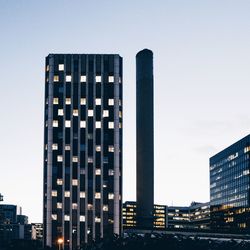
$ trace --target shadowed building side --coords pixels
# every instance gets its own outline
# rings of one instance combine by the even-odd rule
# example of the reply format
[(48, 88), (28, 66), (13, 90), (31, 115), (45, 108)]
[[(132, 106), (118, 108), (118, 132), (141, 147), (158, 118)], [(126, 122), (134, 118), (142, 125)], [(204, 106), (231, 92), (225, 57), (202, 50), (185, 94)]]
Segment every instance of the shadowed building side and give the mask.
[(154, 189), (154, 129), (153, 122), (154, 124), (153, 107), (153, 52), (145, 48), (136, 55), (136, 148), (137, 154), (136, 159), (137, 163), (137, 226), (140, 228), (153, 228)]

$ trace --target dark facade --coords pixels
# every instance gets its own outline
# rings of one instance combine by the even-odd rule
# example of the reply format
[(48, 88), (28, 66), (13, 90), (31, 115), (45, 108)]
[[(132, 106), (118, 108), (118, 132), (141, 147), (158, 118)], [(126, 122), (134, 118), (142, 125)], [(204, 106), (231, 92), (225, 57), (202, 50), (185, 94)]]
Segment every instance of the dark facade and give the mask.
[(51, 54), (46, 58), (45, 89), (44, 158), (44, 244), (50, 246), (56, 246), (59, 238), (63, 240), (62, 249), (75, 249), (85, 242), (100, 238), (113, 233), (120, 234), (122, 219), (121, 213), (122, 209), (122, 58), (118, 55), (84, 54)]
[(21, 207), (20, 207), (16, 205), (15, 205), (4, 204), (0, 205), (0, 223), (7, 224), (13, 224), (17, 223), (17, 216), (20, 215), (21, 215)]
[[(137, 207), (136, 202), (128, 201), (123, 204), (123, 228), (125, 229), (129, 229), (138, 228), (137, 223)], [(153, 220), (153, 227), (155, 230), (158, 229), (164, 230), (167, 226), (167, 219), (166, 206), (162, 205), (154, 205)]]
[(153, 52), (145, 48), (136, 55), (136, 152), (137, 180), (137, 225), (141, 228), (153, 228), (154, 190), (154, 118), (153, 105), (154, 101), (153, 94), (154, 96), (153, 79)]
[(211, 229), (217, 230), (234, 232), (243, 231), (250, 231), (250, 206), (249, 202), (250, 180), (250, 156), (249, 158), (250, 150), (250, 134), (242, 139), (210, 158), (210, 191), (211, 213)]

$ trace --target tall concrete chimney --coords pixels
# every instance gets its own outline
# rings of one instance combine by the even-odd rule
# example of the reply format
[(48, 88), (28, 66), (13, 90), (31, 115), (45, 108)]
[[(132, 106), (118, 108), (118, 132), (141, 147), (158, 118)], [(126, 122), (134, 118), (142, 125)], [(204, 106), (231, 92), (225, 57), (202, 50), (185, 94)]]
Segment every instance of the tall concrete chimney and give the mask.
[(149, 229), (153, 227), (154, 190), (154, 122), (153, 89), (153, 51), (145, 49), (137, 53), (136, 58), (136, 153), (137, 175), (137, 224), (138, 228), (147, 228)]

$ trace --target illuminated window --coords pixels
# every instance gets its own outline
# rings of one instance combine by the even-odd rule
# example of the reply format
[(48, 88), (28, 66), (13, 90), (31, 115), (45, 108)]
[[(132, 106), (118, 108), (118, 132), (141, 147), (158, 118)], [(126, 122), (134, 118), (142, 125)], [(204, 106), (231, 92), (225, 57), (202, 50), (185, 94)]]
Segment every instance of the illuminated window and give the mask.
[(72, 203), (72, 209), (77, 209), (78, 207), (77, 203)]
[(59, 104), (59, 98), (53, 98), (53, 104)]
[(109, 130), (110, 129), (114, 129), (114, 122), (109, 122), (108, 125)]
[(110, 152), (114, 152), (114, 146), (113, 145), (109, 145), (108, 150)]
[(63, 71), (64, 69), (64, 64), (60, 64), (59, 63), (58, 68), (59, 71)]
[(71, 98), (66, 98), (65, 103), (66, 105), (70, 105), (71, 103)]
[(73, 179), (72, 181), (72, 185), (75, 186), (79, 185), (78, 184), (78, 180), (77, 179)]
[(96, 121), (96, 126), (97, 130), (99, 128), (101, 128), (101, 122), (100, 121)]
[(122, 123), (119, 122), (119, 128), (122, 128)]
[(108, 99), (108, 104), (109, 106), (113, 106), (114, 104), (114, 99)]
[(61, 179), (57, 179), (57, 185), (63, 185), (63, 180)]
[(119, 117), (122, 118), (122, 111), (119, 111)]
[(52, 214), (51, 216), (52, 220), (57, 220), (57, 214)]
[(100, 223), (101, 222), (101, 218), (97, 217), (95, 217), (95, 221), (96, 223)]
[(46, 71), (49, 71), (49, 65), (46, 66)]
[(96, 175), (101, 175), (101, 169), (96, 169)]
[(95, 99), (96, 105), (101, 105), (101, 99), (100, 98), (97, 98)]
[(68, 215), (64, 215), (64, 221), (70, 221), (70, 216)]
[(63, 116), (64, 114), (63, 109), (58, 109), (58, 116)]
[(101, 146), (100, 145), (96, 145), (96, 151), (99, 152), (101, 151)]
[(58, 154), (57, 159), (58, 162), (62, 162), (63, 160), (63, 158), (60, 154), (59, 156)]
[(109, 83), (113, 83), (114, 81), (114, 76), (109, 76), (108, 79)]
[(105, 117), (109, 117), (109, 111), (107, 110), (103, 110), (103, 115), (101, 116)]
[(96, 78), (95, 78), (97, 83), (101, 82), (101, 76), (96, 76)]
[(57, 150), (58, 148), (58, 144), (54, 143), (53, 145), (52, 143), (52, 150)]
[(88, 204), (88, 206), (87, 204), (88, 210), (92, 210), (93, 209), (93, 205), (92, 204)]
[(52, 190), (51, 194), (52, 196), (53, 197), (57, 197), (57, 191), (56, 190)]
[(100, 192), (96, 192), (95, 195), (95, 199), (100, 199), (101, 197), (101, 193)]
[(65, 150), (70, 150), (70, 145), (66, 144), (65, 146)]
[(93, 163), (93, 157), (88, 157), (88, 163)]
[(81, 222), (85, 222), (85, 216), (84, 215), (80, 215), (80, 220)]
[(88, 110), (88, 115), (89, 117), (93, 117), (93, 110)]
[(80, 78), (81, 83), (82, 82), (86, 82), (86, 79), (87, 81), (86, 75), (82, 75)]
[(108, 211), (108, 205), (103, 205), (103, 211)]
[(80, 198), (85, 198), (85, 192), (80, 192)]
[(80, 121), (80, 128), (86, 128), (86, 121)]
[(70, 75), (66, 75), (66, 82), (71, 82), (71, 76)]
[(78, 116), (78, 111), (79, 110), (75, 109), (73, 111), (73, 116)]
[(78, 157), (77, 156), (73, 156), (72, 159), (73, 162), (78, 162)]
[(53, 127), (58, 127), (58, 121), (57, 120), (53, 120)]
[(66, 197), (70, 197), (70, 191), (65, 191), (64, 196)]
[(109, 200), (114, 199), (114, 194), (113, 193), (109, 193), (108, 196), (108, 198)]
[(65, 127), (69, 128), (70, 126), (71, 128), (71, 121), (67, 120), (65, 122)]
[(114, 174), (114, 170), (113, 169), (109, 169), (108, 171), (108, 175), (111, 176), (115, 175)]
[(82, 105), (86, 105), (86, 98), (81, 98), (80, 102), (81, 104)]
[(62, 209), (62, 203), (58, 202), (57, 204), (57, 208), (60, 209)]
[(54, 82), (58, 82), (59, 80), (59, 76), (58, 75), (54, 75)]

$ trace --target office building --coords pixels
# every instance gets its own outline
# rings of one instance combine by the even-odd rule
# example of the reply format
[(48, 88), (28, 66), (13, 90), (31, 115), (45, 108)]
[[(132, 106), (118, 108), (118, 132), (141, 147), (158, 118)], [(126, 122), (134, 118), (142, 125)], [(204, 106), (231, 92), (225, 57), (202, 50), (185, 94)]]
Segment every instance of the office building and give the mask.
[(1, 204), (0, 207), (0, 223), (7, 224), (13, 224), (17, 223), (17, 216), (22, 214), (22, 208), (16, 205), (5, 204)]
[(249, 231), (250, 227), (250, 203), (249, 199), (250, 185), (250, 180), (249, 176), (250, 172), (250, 134), (210, 158), (210, 192), (211, 214), (211, 228), (215, 230), (228, 231), (232, 232), (236, 231)]
[[(130, 201), (126, 201), (128, 202), (123, 203), (123, 228), (126, 229), (133, 229), (138, 228), (140, 229), (137, 224), (137, 207), (136, 202)], [(153, 220), (153, 229), (157, 230), (157, 229), (161, 230), (166, 229), (167, 225), (167, 219), (166, 206), (162, 205), (154, 205)]]
[(32, 224), (34, 227), (36, 234), (35, 232), (36, 238), (35, 236), (36, 240), (42, 241), (43, 239), (43, 224), (41, 223), (32, 223)]
[(115, 54), (51, 54), (46, 57), (45, 90), (44, 155), (44, 245), (57, 246), (58, 242), (63, 249), (75, 249), (85, 242), (111, 235), (121, 233), (122, 214), (122, 58)]
[(151, 50), (145, 49), (137, 53), (136, 58), (136, 189), (137, 211), (137, 227), (144, 229), (149, 229), (153, 228), (154, 194), (154, 101), (153, 64), (153, 54)]

